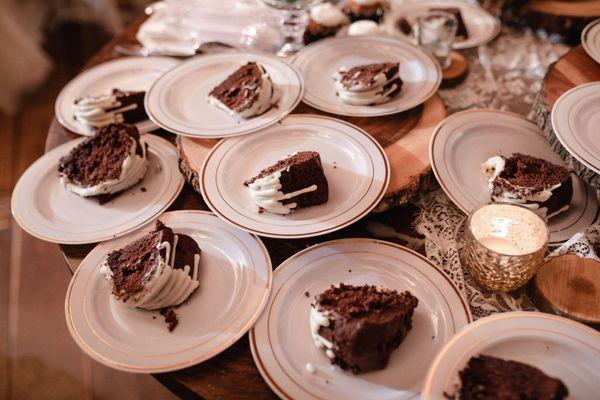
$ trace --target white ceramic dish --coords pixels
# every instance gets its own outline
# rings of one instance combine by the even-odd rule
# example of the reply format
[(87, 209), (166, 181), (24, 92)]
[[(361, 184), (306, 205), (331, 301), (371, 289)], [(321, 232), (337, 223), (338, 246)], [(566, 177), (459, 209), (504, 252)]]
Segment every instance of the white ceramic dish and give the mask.
[(93, 243), (117, 237), (132, 231), (147, 223), (168, 208), (178, 196), (184, 184), (184, 179), (178, 169), (178, 158), (176, 149), (171, 143), (155, 135), (148, 134), (141, 136), (148, 145), (148, 159), (150, 164), (147, 173), (141, 182), (123, 192), (107, 203), (101, 205), (98, 201), (81, 197), (68, 191), (61, 185), (59, 174), (57, 170), (60, 158), (68, 154), (73, 147), (82, 142), (84, 138), (77, 139), (64, 144), (47, 153), (30, 166), (19, 180), (12, 194), (11, 205), (13, 216), (22, 228), (32, 235), (46, 241), (67, 244), (78, 244)]
[[(154, 82), (165, 72), (179, 64), (178, 60), (165, 57), (127, 57), (106, 62), (86, 70), (71, 81), (62, 89), (55, 103), (55, 114), (58, 120), (66, 129), (79, 134), (88, 136), (94, 133), (90, 128), (74, 120), (74, 101), (83, 96), (109, 93), (114, 89), (147, 91)], [(140, 132), (144, 133), (157, 129), (157, 125), (149, 119), (136, 124)]]
[[(430, 144), (430, 159), (435, 176), (448, 197), (465, 213), (469, 213), (479, 205), (490, 201), (490, 195), (486, 180), (481, 171), (481, 164), (489, 158), (498, 154), (509, 156), (517, 152), (545, 159), (559, 165), (563, 165), (562, 160), (550, 147), (535, 124), (516, 114), (487, 109), (476, 109), (455, 113), (441, 122), (433, 133)], [(598, 201), (594, 191), (573, 174), (573, 197), (568, 210), (549, 220), (550, 245), (559, 245), (594, 222), (598, 213)]]
[[(356, 221), (373, 209), (383, 197), (389, 183), (390, 173), (389, 163), (383, 149), (370, 135), (349, 123), (328, 117), (298, 114), (287, 117), (281, 123), (268, 128), (257, 134), (224, 140), (215, 145), (206, 158), (200, 172), (200, 185), (203, 197), (213, 212), (236, 227), (262, 236), (285, 238), (297, 238), (321, 235), (340, 229)], [(306, 150), (319, 152), (329, 187), (329, 201), (324, 204), (295, 211), (287, 215), (272, 214), (266, 211), (261, 213), (243, 182), (253, 177), (264, 168), (293, 153)]]
[(581, 43), (584, 49), (588, 54), (592, 58), (597, 62), (600, 63), (600, 19), (596, 19), (588, 24), (584, 29), (581, 34)]
[[(338, 115), (364, 117), (373, 117), (398, 113), (418, 106), (435, 94), (441, 82), (442, 75), (439, 65), (431, 56), (412, 44), (392, 37), (384, 36), (355, 36), (328, 39), (319, 41), (304, 48), (296, 55), (292, 62), (303, 75), (306, 87), (306, 92), (303, 101), (309, 105), (323, 111)], [(386, 103), (369, 106), (348, 105), (337, 96), (332, 75), (342, 67), (350, 68), (361, 65), (387, 61), (400, 63), (400, 77), (403, 81), (402, 90)]]
[(455, 384), (458, 380), (458, 372), (464, 368), (470, 357), (482, 354), (525, 363), (540, 369), (546, 374), (561, 379), (568, 388), (570, 399), (589, 399), (596, 398), (600, 389), (600, 371), (597, 366), (600, 355), (600, 333), (586, 326), (565, 318), (537, 312), (507, 312), (493, 315), (479, 320), (466, 327), (452, 339), (436, 357), (427, 375), (422, 396), (424, 400), (445, 400), (444, 393), (452, 394), (456, 391)]
[[(145, 99), (146, 109), (151, 119), (164, 129), (182, 135), (205, 138), (221, 138), (241, 135), (257, 131), (275, 123), (291, 112), (303, 97), (304, 89), (302, 77), (294, 67), (280, 59), (264, 55), (236, 53), (222, 53), (193, 58), (183, 63), (162, 76), (150, 89)], [(207, 96), (213, 89), (237, 69), (250, 61), (255, 61), (262, 65), (269, 74), (275, 87), (278, 98), (277, 104), (263, 114), (247, 119), (237, 119), (207, 102)]]
[(199, 272), (200, 285), (187, 302), (176, 309), (180, 322), (172, 333), (168, 331), (160, 313), (126, 307), (111, 295), (110, 288), (99, 269), (101, 263), (107, 254), (144, 235), (152, 227), (147, 227), (122, 238), (100, 244), (84, 259), (71, 280), (65, 302), (65, 312), (69, 331), (80, 348), (97, 361), (113, 368), (136, 373), (156, 373), (176, 370), (199, 363), (216, 355), (234, 343), (251, 327), (265, 305), (270, 292), (272, 271), (270, 259), (266, 249), (258, 238), (230, 227), (211, 213), (199, 211), (178, 211), (162, 214), (159, 219), (174, 230), (188, 235), (195, 239), (202, 251)]
[[(275, 271), (272, 292), (265, 310), (250, 333), (250, 343), (255, 362), (263, 377), (274, 392), (283, 399), (350, 399), (393, 400), (418, 398), (428, 368), (437, 353), (454, 334), (472, 320), (468, 305), (446, 274), (417, 253), (395, 244), (378, 240), (353, 238), (322, 243), (301, 251), (282, 263)], [(392, 354), (386, 369), (356, 375), (332, 366), (328, 357), (314, 345), (309, 326), (310, 305), (315, 296), (329, 287), (340, 282), (357, 285), (367, 284), (380, 285), (401, 291), (408, 290), (420, 300), (413, 317), (413, 326), (403, 343)], [(306, 370), (306, 363), (311, 363), (315, 368), (314, 374)]]

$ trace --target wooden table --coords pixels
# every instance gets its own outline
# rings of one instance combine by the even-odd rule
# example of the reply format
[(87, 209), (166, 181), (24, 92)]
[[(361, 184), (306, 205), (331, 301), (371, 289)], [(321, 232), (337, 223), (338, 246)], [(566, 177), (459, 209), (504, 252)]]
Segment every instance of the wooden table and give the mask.
[[(277, 398), (262, 378), (253, 361), (247, 334), (231, 347), (212, 359), (198, 365), (179, 371), (154, 375), (154, 377), (174, 393), (183, 398), (190, 399), (273, 399)], [(269, 251), (274, 267), (300, 250), (310, 245), (330, 240), (347, 237), (374, 237), (366, 228), (365, 224), (369, 221), (394, 221), (394, 228), (410, 233), (410, 224), (416, 208), (408, 205), (403, 207), (395, 207), (383, 213), (372, 215), (340, 231), (316, 238), (288, 240), (261, 238)], [(88, 63), (88, 67), (118, 57), (114, 49), (115, 43), (132, 42), (142, 18), (131, 25), (119, 36), (109, 43)], [(168, 211), (183, 209), (209, 210), (202, 198), (190, 185), (186, 184), (180, 195)], [(92, 250), (95, 244), (87, 245), (59, 245), (71, 272), (75, 271), (84, 257)], [(46, 142), (46, 151), (78, 136), (66, 130), (54, 119), (50, 126)], [(158, 134), (174, 142), (174, 135), (158, 130)], [(395, 239), (397, 243), (405, 244), (401, 240)]]

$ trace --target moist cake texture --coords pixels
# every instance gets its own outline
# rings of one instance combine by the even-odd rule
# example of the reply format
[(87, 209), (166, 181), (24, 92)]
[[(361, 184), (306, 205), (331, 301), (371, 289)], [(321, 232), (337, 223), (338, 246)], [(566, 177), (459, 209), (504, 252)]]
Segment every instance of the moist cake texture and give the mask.
[(311, 333), (316, 346), (323, 349), (332, 362), (347, 370), (356, 373), (386, 368), (391, 352), (399, 346), (412, 326), (412, 317), (419, 300), (407, 291), (400, 293), (394, 290), (380, 288), (370, 285), (356, 286), (340, 283), (337, 287), (332, 285), (329, 289), (316, 296), (310, 312)]
[(343, 67), (333, 75), (335, 87), (338, 95), (343, 102), (354, 105), (371, 105), (383, 103), (389, 100), (400, 91), (403, 83), (399, 75), (399, 63), (395, 62), (386, 62), (358, 66), (348, 69)]

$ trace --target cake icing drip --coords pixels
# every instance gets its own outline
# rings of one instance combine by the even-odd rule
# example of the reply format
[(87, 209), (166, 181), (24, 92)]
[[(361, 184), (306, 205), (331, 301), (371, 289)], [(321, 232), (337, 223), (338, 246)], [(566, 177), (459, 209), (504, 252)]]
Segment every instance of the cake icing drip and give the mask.
[(284, 204), (283, 201), (293, 198), (302, 194), (312, 192), (317, 190), (317, 185), (313, 185), (294, 192), (286, 193), (280, 192), (282, 187), (280, 180), (282, 171), (278, 171), (255, 180), (248, 184), (251, 196), (256, 204), (263, 209), (269, 212), (277, 214), (289, 214), (293, 209), (297, 207), (297, 203), (292, 202)]
[(207, 101), (214, 106), (228, 113), (233, 117), (238, 118), (249, 118), (260, 115), (264, 113), (271, 108), (271, 106), (277, 103), (279, 95), (274, 84), (273, 83), (270, 76), (263, 67), (259, 65), (261, 76), (258, 86), (254, 87), (247, 87), (243, 86), (238, 89), (241, 91), (249, 90), (258, 92), (257, 98), (248, 107), (244, 107), (240, 110), (237, 110), (230, 108), (216, 97), (212, 95), (207, 96)]
[(139, 108), (137, 104), (131, 104), (124, 106), (118, 100), (116, 94), (102, 94), (104, 95), (84, 97), (75, 102), (75, 112), (74, 110), (75, 119), (82, 124), (96, 129), (107, 125), (111, 123), (124, 123), (124, 117), (123, 113)]
[(331, 323), (332, 313), (328, 311), (322, 311), (318, 310), (318, 304), (311, 306), (310, 317), (310, 323), (311, 335), (317, 348), (324, 349), (327, 356), (332, 359), (336, 357), (334, 352), (336, 349), (335, 345), (320, 335), (319, 334), (320, 327), (329, 327)]
[(353, 105), (367, 105), (380, 104), (389, 100), (390, 96), (397, 92), (400, 88), (399, 70), (396, 70), (390, 77), (383, 71), (376, 74), (370, 79), (366, 81), (358, 79), (362, 71), (354, 71), (351, 76), (348, 75), (350, 71), (347, 68), (343, 67), (333, 75), (334, 83), (338, 95), (343, 102)]
[(347, 24), (348, 22), (348, 18), (339, 8), (334, 5), (327, 2), (318, 4), (312, 7), (310, 11), (310, 16), (313, 21), (320, 25), (327, 27), (335, 27)]
[[(182, 269), (174, 267), (178, 240), (178, 235), (174, 235), (173, 246), (168, 242), (159, 243), (157, 247), (160, 250), (165, 250), (166, 257), (160, 260), (155, 268), (149, 272), (146, 278), (147, 282), (143, 290), (129, 297), (124, 303), (128, 306), (152, 310), (179, 305), (189, 297), (199, 285), (198, 276), (198, 271), (200, 254), (194, 254), (194, 266), (185, 265)], [(105, 259), (100, 269), (109, 282), (112, 278), (112, 272)]]
[(372, 35), (381, 33), (381, 29), (377, 23), (373, 21), (369, 20), (360, 20), (351, 24), (348, 28), (348, 36)]
[(139, 140), (142, 152), (142, 156), (137, 154), (137, 141), (133, 138), (129, 138), (131, 142), (128, 156), (123, 160), (120, 175), (117, 179), (111, 179), (92, 186), (83, 186), (78, 183), (73, 181), (66, 175), (61, 175), (61, 182), (66, 189), (74, 193), (84, 197), (95, 196), (120, 192), (136, 184), (145, 176), (148, 166), (145, 142), (141, 139)]

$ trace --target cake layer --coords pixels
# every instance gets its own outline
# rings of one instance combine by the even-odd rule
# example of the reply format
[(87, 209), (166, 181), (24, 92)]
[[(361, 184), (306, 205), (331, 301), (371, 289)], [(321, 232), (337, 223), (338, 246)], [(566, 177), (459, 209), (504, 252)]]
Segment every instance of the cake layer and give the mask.
[(118, 89), (114, 89), (111, 93), (94, 96), (87, 96), (76, 100), (74, 105), (75, 109), (74, 114), (77, 121), (92, 128), (97, 129), (112, 123), (126, 123), (131, 124), (148, 119), (144, 106), (145, 91), (122, 91)]
[(379, 23), (383, 18), (386, 9), (388, 5), (387, 0), (346, 0), (344, 8), (344, 12), (350, 17), (351, 21), (366, 20), (372, 20)]
[(470, 359), (466, 367), (459, 373), (461, 382), (460, 400), (484, 399), (507, 400), (560, 400), (568, 397), (568, 391), (565, 385), (558, 379), (550, 377), (538, 369), (529, 365), (514, 361), (509, 361), (490, 356), (480, 355)]
[(209, 93), (207, 101), (215, 106), (227, 112), (234, 117), (248, 118), (262, 114), (268, 110), (276, 101), (276, 95), (275, 88), (269, 75), (263, 67), (255, 62), (249, 62), (238, 69), (229, 76)]
[(338, 96), (343, 102), (354, 105), (367, 105), (380, 104), (388, 100), (401, 90), (402, 82), (399, 76), (399, 63), (387, 62), (357, 66), (350, 69), (341, 68), (333, 77)]
[(58, 169), (61, 176), (61, 182), (69, 191), (85, 197), (118, 193), (134, 185), (144, 177), (148, 166), (146, 146), (140, 139), (139, 132), (135, 126), (123, 124), (111, 124), (102, 128), (93, 136), (76, 146), (68, 155), (61, 158)]
[(311, 330), (316, 346), (325, 350), (327, 356), (336, 364), (355, 373), (385, 368), (388, 362), (391, 352), (399, 346), (412, 326), (412, 315), (418, 303), (418, 299), (408, 292), (399, 293), (394, 290), (380, 288), (370, 285), (356, 286), (341, 284), (337, 287), (333, 286), (315, 297), (310, 316)]
[(492, 157), (482, 164), (482, 170), (488, 181), (492, 201), (522, 205), (531, 209), (542, 217), (549, 218), (569, 208), (573, 192), (572, 178), (569, 170), (561, 166), (555, 165), (545, 160), (517, 153), (509, 158), (498, 156)]
[(312, 151), (302, 151), (288, 157), (264, 169), (256, 176), (244, 182), (249, 189), (253, 199), (260, 208), (276, 214), (289, 214), (292, 210), (325, 203), (328, 199), (328, 183), (324, 173), (319, 153)]

